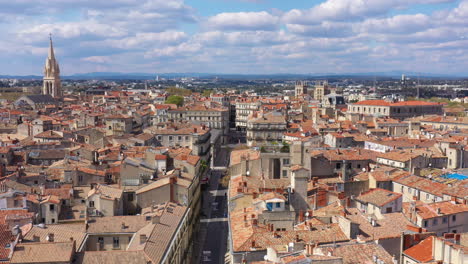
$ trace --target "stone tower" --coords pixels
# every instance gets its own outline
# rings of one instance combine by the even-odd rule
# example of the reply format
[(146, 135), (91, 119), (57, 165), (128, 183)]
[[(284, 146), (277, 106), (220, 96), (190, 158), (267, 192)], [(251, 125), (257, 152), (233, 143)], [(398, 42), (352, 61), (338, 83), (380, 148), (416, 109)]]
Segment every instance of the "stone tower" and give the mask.
[(306, 81), (296, 81), (295, 86), (295, 96), (299, 96), (307, 94), (307, 87), (308, 85)]
[(320, 80), (316, 82), (314, 93), (314, 99), (320, 101), (322, 101), (324, 97), (327, 93), (328, 89), (328, 81), (324, 80)]
[(60, 71), (58, 63), (56, 60), (53, 47), (52, 39), (50, 36), (50, 44), (48, 54), (45, 65), (44, 70), (43, 86), (42, 90), (42, 94), (46, 95), (50, 95), (53, 97), (57, 98), (62, 96), (62, 90), (60, 76)]

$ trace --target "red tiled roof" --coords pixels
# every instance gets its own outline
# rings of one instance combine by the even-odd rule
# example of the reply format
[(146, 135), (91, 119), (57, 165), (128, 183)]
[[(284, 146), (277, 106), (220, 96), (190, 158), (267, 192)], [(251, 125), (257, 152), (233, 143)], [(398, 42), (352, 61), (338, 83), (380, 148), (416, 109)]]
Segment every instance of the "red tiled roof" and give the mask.
[(433, 260), (433, 244), (434, 238), (435, 237), (431, 236), (422, 241), (418, 244), (404, 251), (404, 254), (417, 261), (421, 263), (429, 262), (429, 261)]

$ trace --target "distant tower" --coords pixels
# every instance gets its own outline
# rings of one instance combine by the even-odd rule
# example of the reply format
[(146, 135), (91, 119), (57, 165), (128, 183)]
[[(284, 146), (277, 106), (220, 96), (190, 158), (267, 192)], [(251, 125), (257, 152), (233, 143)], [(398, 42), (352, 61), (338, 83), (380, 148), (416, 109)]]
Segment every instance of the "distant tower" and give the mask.
[(295, 86), (295, 96), (301, 96), (307, 94), (307, 87), (308, 85), (306, 81), (296, 81)]
[(43, 86), (42, 90), (42, 94), (46, 95), (50, 95), (53, 97), (57, 98), (62, 96), (62, 90), (60, 76), (60, 71), (58, 63), (55, 58), (52, 39), (50, 34), (50, 44), (48, 54), (45, 65), (44, 70)]
[(325, 95), (327, 94), (328, 90), (328, 81), (326, 80), (318, 80), (316, 83), (314, 93), (314, 99), (320, 101), (322, 101)]

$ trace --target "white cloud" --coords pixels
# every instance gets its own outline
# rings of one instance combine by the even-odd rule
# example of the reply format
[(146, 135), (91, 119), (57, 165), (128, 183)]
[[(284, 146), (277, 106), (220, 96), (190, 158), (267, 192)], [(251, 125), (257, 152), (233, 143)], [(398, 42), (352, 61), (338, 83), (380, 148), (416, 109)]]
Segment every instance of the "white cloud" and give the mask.
[(428, 15), (422, 14), (415, 14), (413, 15), (397, 15), (389, 18), (379, 19), (370, 19), (366, 20), (361, 24), (359, 26), (359, 30), (363, 32), (380, 33), (392, 33), (403, 34), (416, 32), (423, 31), (433, 26), (433, 20)]
[(274, 16), (267, 12), (264, 11), (260, 12), (250, 12), (228, 13), (221, 13), (211, 17), (207, 19), (206, 25), (210, 28), (214, 29), (233, 30), (273, 30), (277, 29), (279, 20), (278, 16)]
[(322, 22), (323, 20), (342, 21), (347, 21), (359, 19), (361, 20), (370, 17), (377, 17), (387, 13), (396, 8), (401, 8), (412, 4), (431, 3), (453, 2), (453, 0), (328, 0), (307, 10), (302, 10), (294, 9), (286, 13), (283, 18), (286, 23), (295, 24), (314, 24)]

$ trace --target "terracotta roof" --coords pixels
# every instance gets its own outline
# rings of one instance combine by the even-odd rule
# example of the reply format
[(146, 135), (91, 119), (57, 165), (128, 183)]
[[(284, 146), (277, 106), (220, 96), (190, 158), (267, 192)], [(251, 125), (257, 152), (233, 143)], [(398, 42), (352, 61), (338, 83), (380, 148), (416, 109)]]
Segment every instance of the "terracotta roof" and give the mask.
[(88, 196), (89, 197), (94, 194), (98, 194), (101, 198), (111, 200), (121, 199), (123, 192), (123, 190), (118, 188), (114, 188), (110, 186), (102, 184), (99, 184), (94, 188), (89, 191)]
[(140, 215), (138, 216), (120, 216), (104, 217), (100, 217), (94, 218), (88, 221), (88, 226), (87, 233), (91, 234), (96, 233), (134, 233), (149, 223), (144, 216)]
[(249, 160), (256, 160), (260, 158), (260, 151), (255, 150), (251, 149), (243, 149), (241, 150), (235, 150), (231, 152), (231, 156), (230, 163), (231, 167), (233, 165), (240, 164), (241, 162), (241, 158), (244, 157)]
[(322, 155), (327, 159), (332, 161), (355, 160), (368, 160), (370, 161), (375, 159), (375, 152), (373, 151), (362, 149), (335, 149), (333, 150), (314, 150), (310, 152), (311, 157), (318, 157)]
[(71, 237), (76, 243), (77, 248), (79, 248), (85, 240), (86, 236), (85, 229), (85, 225), (83, 222), (81, 223), (53, 224), (54, 225), (44, 225), (44, 227), (34, 226), (25, 234), (23, 240), (26, 241), (33, 241), (35, 236), (37, 236), (39, 240), (38, 242), (42, 242), (47, 243), (46, 237), (51, 233), (55, 234), (54, 235), (54, 242), (70, 242)]
[(64, 137), (58, 133), (51, 130), (47, 131), (45, 131), (41, 133), (35, 135), (34, 137), (37, 138), (57, 139), (61, 139)]
[(337, 247), (329, 246), (325, 248), (321, 248), (323, 253), (329, 253), (334, 256), (343, 258), (343, 264), (354, 264), (361, 263), (359, 264), (370, 263), (374, 263), (373, 258), (375, 255), (385, 264), (393, 264), (393, 258), (382, 246), (377, 244), (373, 242), (367, 243), (341, 244)]
[(11, 248), (8, 248), (7, 245), (8, 244), (12, 245), (16, 238), (16, 237), (12, 235), (12, 233), (10, 229), (7, 225), (1, 224), (0, 225), (0, 259), (8, 259), (11, 252)]
[[(67, 263), (71, 262), (74, 251), (74, 242), (48, 242), (46, 243), (25, 243), (17, 244), (11, 259), (9, 263), (39, 263), (58, 262)], [(47, 252), (47, 254), (43, 253)]]
[(384, 214), (382, 219), (375, 220), (378, 226), (373, 226), (368, 220), (368, 216), (359, 211), (359, 209), (355, 208), (348, 208), (347, 211), (346, 218), (350, 219), (354, 223), (359, 224), (360, 234), (363, 240), (369, 241), (373, 240), (391, 238), (395, 238), (400, 237), (402, 232), (406, 231), (408, 226), (415, 226), (401, 213), (390, 213)]
[(136, 193), (138, 195), (145, 192), (159, 188), (168, 184), (170, 184), (170, 177), (166, 177), (159, 179), (137, 190)]
[[(431, 204), (421, 203), (417, 203), (420, 204), (416, 206), (416, 213), (424, 219), (428, 219), (436, 217), (439, 217), (443, 215), (450, 215), (464, 212), (468, 212), (468, 205), (462, 204), (454, 204), (453, 202), (449, 201), (441, 201), (443, 202), (429, 203)], [(437, 213), (437, 210), (440, 210), (440, 213)]]
[(433, 260), (433, 248), (434, 238), (433, 236), (429, 236), (418, 244), (410, 248), (406, 249), (403, 253), (414, 260), (418, 261), (419, 263), (423, 263), (428, 262)]
[(85, 251), (80, 263), (85, 264), (96, 264), (94, 263), (105, 264), (123, 263), (132, 264), (147, 264), (149, 259), (140, 251), (127, 251), (113, 250), (111, 251)]
[(437, 196), (442, 197), (444, 192), (448, 189), (448, 186), (444, 184), (432, 181), (432, 180), (414, 175), (408, 175), (402, 174), (402, 176), (394, 179), (394, 182), (410, 187), (416, 189), (429, 193), (433, 194)]
[(160, 218), (160, 223), (156, 225), (148, 239), (145, 244), (144, 251), (147, 257), (151, 259), (152, 263), (161, 263), (166, 252), (167, 252), (167, 248), (171, 245), (171, 242), (175, 235), (176, 231), (187, 212), (187, 207), (182, 206), (171, 203), (166, 203), (165, 205), (161, 206), (164, 211)]
[(77, 169), (78, 171), (93, 175), (96, 175), (104, 177), (105, 175), (105, 171), (100, 170), (96, 170), (84, 167), (78, 167)]
[(376, 188), (363, 193), (356, 198), (359, 201), (365, 203), (369, 203), (375, 205), (379, 207), (383, 206), (403, 196), (402, 195), (402, 194), (397, 193), (383, 189)]

